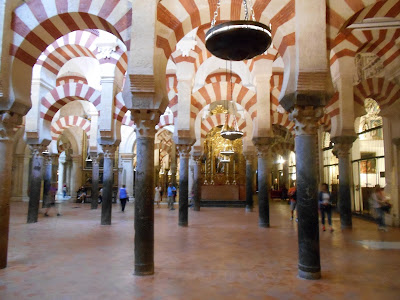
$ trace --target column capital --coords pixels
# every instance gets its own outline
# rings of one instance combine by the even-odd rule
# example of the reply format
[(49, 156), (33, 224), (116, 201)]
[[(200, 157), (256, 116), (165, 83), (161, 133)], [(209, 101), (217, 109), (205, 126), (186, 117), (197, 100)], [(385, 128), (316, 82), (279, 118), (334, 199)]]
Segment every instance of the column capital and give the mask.
[(293, 110), (289, 115), (289, 119), (295, 123), (294, 130), (296, 135), (312, 135), (317, 134), (318, 126), (318, 121), (323, 115), (323, 107), (305, 106), (296, 106)]
[(254, 152), (243, 152), (244, 158), (245, 156), (246, 164), (252, 164), (256, 156), (256, 153)]
[(103, 150), (104, 156), (104, 158), (114, 158), (115, 153), (117, 148), (117, 145), (115, 144), (109, 144), (105, 145), (101, 145)]
[(158, 123), (161, 114), (159, 110), (141, 109), (132, 109), (131, 112), (131, 117), (134, 121), (136, 126), (135, 133), (136, 131), (137, 138), (154, 138), (156, 133), (155, 127)]
[(345, 156), (350, 154), (350, 152), (353, 142), (358, 138), (355, 136), (339, 136), (335, 137), (332, 137), (331, 140), (334, 144), (333, 151), (332, 151), (335, 156), (340, 157)]
[(177, 144), (177, 149), (179, 153), (180, 158), (190, 158), (191, 144)]
[(269, 154), (269, 150), (275, 141), (275, 138), (273, 137), (253, 137), (252, 141), (255, 146), (257, 150), (257, 154), (259, 158), (268, 158)]
[(44, 163), (47, 167), (48, 166), (53, 164), (54, 157), (53, 159), (52, 155), (44, 155)]
[(22, 116), (18, 114), (9, 111), (5, 111), (5, 112), (0, 113), (0, 141), (4, 141), (13, 140), (14, 136), (14, 130), (17, 126), (22, 125)]
[(46, 146), (42, 144), (29, 144), (29, 148), (30, 148), (33, 159), (35, 157), (43, 156), (43, 152), (47, 149), (47, 144)]

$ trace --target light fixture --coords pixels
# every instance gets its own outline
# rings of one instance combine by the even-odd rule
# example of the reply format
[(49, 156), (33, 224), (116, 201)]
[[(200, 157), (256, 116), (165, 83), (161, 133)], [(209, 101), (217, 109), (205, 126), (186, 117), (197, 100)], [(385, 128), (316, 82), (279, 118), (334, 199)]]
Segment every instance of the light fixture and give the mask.
[(220, 162), (223, 163), (229, 163), (230, 162), (230, 158), (227, 156), (222, 155), (221, 159), (220, 157)]
[[(247, 0), (243, 0), (243, 5), (245, 13), (245, 20), (238, 20), (225, 22), (215, 26), (216, 20), (220, 6), (221, 0), (218, 0), (216, 9), (214, 13), (214, 17), (211, 23), (211, 27), (206, 34), (205, 41), (206, 48), (215, 56), (225, 60), (229, 60), (240, 61), (252, 58), (265, 52), (270, 47), (272, 40), (270, 27), (264, 24), (255, 21), (255, 17), (252, 3), (247, 4)], [(249, 21), (249, 7), (252, 19), (253, 20)]]
[(225, 156), (229, 156), (234, 154), (235, 153), (233, 149), (232, 143), (230, 142), (226, 142), (224, 146), (224, 150), (219, 152), (221, 153), (220, 154)]
[(88, 154), (86, 159), (84, 160), (87, 162), (92, 162), (92, 160), (90, 154)]
[(278, 164), (283, 164), (285, 161), (282, 156), (279, 156), (278, 160), (277, 161)]
[(49, 150), (47, 148), (41, 153), (44, 155), (48, 155), (49, 154)]
[[(232, 141), (240, 138), (243, 136), (243, 132), (239, 130), (236, 117), (237, 110), (236, 104), (233, 98), (233, 89), (232, 68), (232, 61), (230, 61), (230, 68), (229, 66), (230, 74), (230, 100), (224, 101), (227, 105), (227, 110), (226, 108), (227, 113), (225, 115), (225, 122), (222, 128), (221, 129), (220, 135), (224, 138)], [(232, 103), (233, 128), (230, 128), (228, 124), (229, 118), (229, 103)], [(228, 73), (228, 67), (226, 62), (226, 72)], [(227, 75), (228, 78), (228, 74)]]

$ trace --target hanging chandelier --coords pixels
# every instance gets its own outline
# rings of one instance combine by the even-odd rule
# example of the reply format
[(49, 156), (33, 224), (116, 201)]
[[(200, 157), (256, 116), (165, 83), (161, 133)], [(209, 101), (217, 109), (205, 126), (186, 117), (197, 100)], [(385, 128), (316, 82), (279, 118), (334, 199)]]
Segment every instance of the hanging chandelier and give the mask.
[[(225, 117), (225, 121), (223, 126), (221, 129), (220, 135), (224, 138), (232, 141), (240, 138), (243, 136), (243, 132), (239, 130), (237, 122), (236, 113), (237, 115), (237, 109), (236, 104), (233, 98), (233, 89), (232, 68), (232, 61), (230, 61), (230, 101), (229, 101), (226, 101), (227, 107)], [(232, 106), (233, 126), (232, 128), (228, 126), (229, 118), (229, 102), (231, 102)], [(227, 62), (226, 64), (226, 68), (228, 71)]]
[(220, 162), (223, 163), (229, 163), (230, 162), (230, 158), (226, 156), (222, 155), (221, 159), (220, 157)]
[[(246, 0), (243, 0), (243, 4), (245, 15), (245, 20), (238, 20), (225, 22), (215, 26), (216, 20), (220, 6), (221, 0), (218, 0), (216, 9), (214, 13), (214, 17), (211, 23), (211, 27), (206, 34), (205, 41), (206, 48), (216, 57), (226, 60), (240, 61), (252, 58), (265, 52), (270, 47), (272, 40), (270, 27), (264, 24), (255, 21), (255, 17), (252, 2), (253, 1), (249, 0), (249, 6)], [(252, 20), (249, 20), (249, 8), (250, 6), (250, 11)]]
[(224, 150), (220, 151), (220, 154), (226, 156), (230, 156), (234, 154), (235, 153), (233, 149), (233, 147), (231, 143), (232, 142), (229, 142), (224, 144)]

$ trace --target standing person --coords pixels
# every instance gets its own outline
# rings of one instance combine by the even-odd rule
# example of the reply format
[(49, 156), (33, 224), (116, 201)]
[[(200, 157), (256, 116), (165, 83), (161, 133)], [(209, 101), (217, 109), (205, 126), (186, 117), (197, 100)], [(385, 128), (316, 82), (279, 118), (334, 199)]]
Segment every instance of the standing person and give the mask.
[(282, 188), (281, 196), (281, 200), (284, 201), (288, 198), (288, 188), (287, 190), (286, 186), (285, 184)]
[(125, 186), (126, 185), (122, 185), (122, 188), (121, 186), (119, 193), (120, 191), (120, 199), (122, 212), (124, 212), (126, 203), (128, 199), (127, 192)]
[(321, 214), (322, 230), (324, 231), (326, 230), (325, 225), (325, 214), (327, 215), (329, 227), (330, 227), (330, 231), (333, 232), (332, 222), (331, 218), (332, 212), (332, 204), (331, 195), (328, 189), (328, 184), (324, 183), (323, 182), (321, 190), (319, 193), (319, 205)]
[(168, 202), (168, 206), (169, 210), (174, 210), (174, 202), (176, 193), (176, 189), (173, 185), (172, 187), (172, 183), (169, 183), (168, 189), (167, 190)]
[[(291, 217), (290, 220), (293, 220), (294, 216), (294, 212), (296, 208), (297, 200), (297, 189), (295, 185), (289, 189), (288, 193), (290, 204), (291, 213)], [(296, 216), (296, 221), (297, 223), (298, 219)]]
[(67, 187), (65, 183), (63, 186), (62, 193), (63, 191), (63, 197), (64, 199), (67, 195)]
[(57, 206), (56, 208), (55, 198), (57, 190), (53, 185), (50, 189), (50, 202), (46, 204), (46, 209), (44, 215), (44, 216), (48, 217), (49, 216), (48, 213), (53, 206), (57, 212), (57, 216), (61, 216), (60, 210)]
[(103, 189), (101, 188), (99, 189), (98, 198), (98, 202), (99, 204), (102, 203), (102, 195)]
[(162, 195), (161, 196), (162, 190), (161, 186), (157, 186), (155, 189), (155, 202), (157, 203), (157, 207), (160, 208), (160, 203)]
[(379, 185), (375, 185), (374, 191), (371, 195), (369, 200), (370, 204), (374, 211), (375, 218), (378, 225), (378, 230), (388, 231), (387, 230), (385, 222), (385, 211), (388, 207), (390, 210), (390, 205), (386, 202), (384, 192), (383, 194), (383, 189)]

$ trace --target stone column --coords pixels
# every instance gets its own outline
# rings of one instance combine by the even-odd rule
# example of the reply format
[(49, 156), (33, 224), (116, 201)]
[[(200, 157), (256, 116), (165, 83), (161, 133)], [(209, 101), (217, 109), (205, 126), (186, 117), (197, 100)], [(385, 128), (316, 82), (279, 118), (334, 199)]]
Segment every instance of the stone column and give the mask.
[(289, 167), (290, 151), (285, 151), (283, 159), (284, 159), (284, 163), (282, 165), (282, 186), (285, 185), (287, 189), (291, 188), (289, 186)]
[(177, 165), (176, 148), (176, 146), (174, 142), (171, 148), (171, 163), (170, 167), (171, 173), (171, 180), (172, 185), (176, 187), (176, 181)]
[(317, 167), (315, 164), (317, 156), (316, 150), (317, 136), (317, 122), (321, 117), (323, 112), (321, 108), (315, 108), (311, 106), (304, 107), (296, 106), (290, 114), (290, 119), (296, 123), (294, 128), (296, 136), (295, 141), (296, 163), (297, 193), (298, 236), (299, 250), (299, 256), (298, 273), (300, 278), (311, 279), (317, 279), (321, 278), (319, 236), (318, 211), (318, 198)]
[(50, 202), (51, 200), (51, 195), (50, 191), (52, 179), (52, 163), (53, 159), (51, 155), (48, 155), (44, 156), (44, 173), (43, 180), (44, 182), (42, 207), (46, 207), (46, 204)]
[(117, 148), (117, 145), (112, 144), (110, 145), (101, 145), (103, 150), (104, 155), (103, 176), (103, 195), (101, 215), (101, 225), (111, 225), (112, 205), (112, 198), (113, 176), (114, 178), (113, 171), (113, 166), (116, 148)]
[(393, 155), (394, 157), (393, 176), (392, 201), (392, 205), (393, 205), (391, 214), (395, 218), (395, 222), (394, 226), (399, 226), (398, 221), (399, 216), (400, 216), (400, 184), (400, 138), (396, 137), (397, 138), (392, 138), (392, 142), (394, 146), (394, 151)]
[(39, 206), (43, 172), (43, 156), (42, 152), (47, 148), (45, 146), (37, 144), (33, 145), (29, 145), (32, 152), (32, 164), (31, 177), (29, 198), (28, 214), (27, 219), (27, 223), (36, 223), (38, 219)]
[(254, 204), (253, 203), (253, 189), (254, 181), (253, 183), (254, 173), (253, 168), (254, 154), (252, 153), (244, 153), (244, 154), (246, 161), (246, 209), (245, 207), (246, 212), (252, 212)]
[(353, 143), (356, 139), (356, 136), (338, 136), (331, 139), (334, 144), (333, 151), (338, 158), (339, 162), (339, 203), (338, 203), (340, 215), (341, 225), (341, 229), (351, 229), (352, 227), (351, 195), (351, 190), (350, 183), (351, 185), (350, 152)]
[(132, 117), (136, 125), (137, 153), (136, 180), (135, 184), (136, 188), (135, 199), (135, 216), (134, 220), (135, 232), (135, 269), (134, 274), (139, 276), (146, 275), (150, 275), (154, 274), (154, 153), (155, 127), (159, 120), (160, 115), (158, 111), (148, 111), (132, 110)]
[[(57, 195), (58, 199), (62, 199), (63, 201), (63, 190), (62, 192), (64, 181), (64, 173), (65, 161), (65, 157), (63, 156), (59, 156), (58, 162), (59, 160), (58, 167), (58, 186)], [(33, 160), (33, 157), (32, 158)]]
[(191, 144), (178, 144), (177, 149), (179, 153), (180, 161), (179, 186), (179, 223), (178, 221), (179, 226), (186, 227), (188, 226), (188, 186), (189, 164), (189, 160), (191, 148)]
[(70, 191), (72, 199), (76, 196), (76, 192), (82, 184), (82, 156), (80, 155), (71, 155), (72, 161), (72, 169), (73, 179), (71, 183)]
[(0, 184), (0, 269), (6, 268), (7, 264), (8, 243), (9, 229), (10, 207), (9, 203), (11, 192), (12, 164), (13, 156), (12, 158), (13, 150), (13, 137), (14, 135), (13, 130), (14, 124), (5, 121), (9, 121), (5, 117), (10, 117), (10, 115), (6, 113), (1, 114), (0, 133), (0, 179), (1, 177)]
[(193, 210), (196, 211), (200, 211), (201, 191), (201, 167), (202, 163), (201, 160), (201, 156), (193, 156), (193, 159), (195, 163), (193, 167), (194, 167), (194, 171), (193, 190), (193, 197), (194, 195), (193, 202)]
[(253, 142), (257, 149), (258, 155), (258, 193), (259, 215), (259, 226), (264, 228), (270, 227), (269, 212), (270, 186), (268, 180), (268, 175), (269, 171), (268, 166), (269, 153), (269, 149), (273, 141), (273, 137), (253, 137)]
[(98, 207), (99, 187), (99, 157), (97, 153), (93, 153), (91, 154), (92, 162), (92, 184), (91, 203), (91, 209), (97, 209)]
[(65, 164), (66, 174), (66, 179), (65, 181), (67, 185), (67, 195), (72, 195), (72, 179), (73, 177), (71, 175), (72, 167), (71, 158), (69, 157), (68, 156)]

